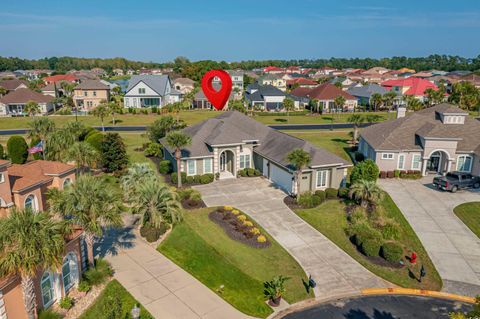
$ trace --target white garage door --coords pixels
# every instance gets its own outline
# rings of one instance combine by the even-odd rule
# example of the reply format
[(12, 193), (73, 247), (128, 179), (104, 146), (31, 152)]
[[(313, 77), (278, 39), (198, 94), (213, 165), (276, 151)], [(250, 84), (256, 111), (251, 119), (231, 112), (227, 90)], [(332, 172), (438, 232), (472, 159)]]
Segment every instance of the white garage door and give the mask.
[(270, 180), (276, 184), (285, 191), (291, 194), (292, 190), (293, 180), (292, 182), (293, 175), (271, 162), (270, 163)]

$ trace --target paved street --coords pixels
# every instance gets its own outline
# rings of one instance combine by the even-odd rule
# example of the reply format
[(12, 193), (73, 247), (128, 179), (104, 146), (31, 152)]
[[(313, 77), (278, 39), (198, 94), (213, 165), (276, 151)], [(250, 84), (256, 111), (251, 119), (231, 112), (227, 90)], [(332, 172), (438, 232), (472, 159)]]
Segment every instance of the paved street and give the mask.
[(470, 230), (453, 212), (453, 208), (464, 202), (480, 201), (480, 192), (472, 190), (464, 190), (454, 194), (449, 192), (438, 191), (431, 186), (432, 176), (417, 181), (392, 179), (380, 180), (381, 187), (387, 191), (400, 209), (417, 234), (435, 265), (444, 282), (444, 290), (448, 292), (473, 296), (480, 293), (480, 239), (474, 234)]
[(263, 178), (242, 178), (216, 182), (206, 185), (196, 186), (207, 206), (215, 206), (230, 205), (238, 208), (253, 218), (283, 246), (300, 264), (309, 276), (310, 273), (318, 284), (315, 290), (316, 297), (321, 298), (359, 293), (360, 289), (376, 287), (386, 287), (387, 283), (367, 270), (315, 229), (299, 217), (283, 203), (283, 198), (287, 195), (282, 191), (274, 188), (270, 182)]
[(105, 237), (97, 248), (97, 254), (104, 256), (111, 264), (115, 272), (114, 276), (155, 318), (168, 319), (219, 319), (223, 318), (244, 319), (250, 318), (238, 311), (193, 277), (150, 246), (135, 236), (131, 229), (127, 228), (121, 231), (112, 231)]

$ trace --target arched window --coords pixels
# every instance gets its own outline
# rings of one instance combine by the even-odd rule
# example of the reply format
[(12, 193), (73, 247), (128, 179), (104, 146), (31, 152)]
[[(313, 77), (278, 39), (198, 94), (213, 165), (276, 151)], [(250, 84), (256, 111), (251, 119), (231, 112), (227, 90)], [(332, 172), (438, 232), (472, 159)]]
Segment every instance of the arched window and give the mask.
[(63, 188), (64, 188), (72, 183), (72, 182), (70, 178), (66, 178), (63, 183)]
[(62, 275), (64, 291), (66, 294), (78, 281), (78, 265), (76, 255), (73, 253), (69, 253), (64, 259), (64, 261), (62, 267)]
[(33, 211), (38, 211), (38, 205), (37, 200), (35, 195), (31, 194), (25, 199), (24, 206), (26, 209), (30, 209)]
[(42, 299), (44, 308), (46, 308), (50, 306), (55, 300), (55, 295), (52, 277), (50, 272), (46, 271), (43, 275), (41, 281), (41, 287)]

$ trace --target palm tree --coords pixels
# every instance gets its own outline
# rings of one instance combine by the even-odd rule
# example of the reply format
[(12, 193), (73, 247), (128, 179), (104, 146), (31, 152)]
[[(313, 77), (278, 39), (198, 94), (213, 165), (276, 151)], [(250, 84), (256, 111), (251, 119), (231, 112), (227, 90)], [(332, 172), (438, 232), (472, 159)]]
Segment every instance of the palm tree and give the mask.
[(95, 165), (95, 164), (99, 159), (99, 155), (96, 149), (90, 144), (86, 142), (76, 142), (69, 147), (66, 153), (66, 159), (75, 161), (77, 168), (79, 172), (84, 172), (86, 167), (88, 172), (88, 170)]
[(34, 101), (31, 101), (31, 100), (26, 103), (24, 110), (28, 115), (34, 116), (39, 113), (40, 113), (40, 108), (39, 104)]
[(0, 86), (0, 96), (3, 96), (7, 94), (8, 92), (9, 91), (5, 88)]
[(378, 93), (375, 93), (371, 95), (370, 100), (370, 105), (373, 104), (374, 106), (374, 111), (376, 112), (378, 108), (380, 108), (381, 107), (383, 103), (383, 99), (382, 95)]
[(302, 149), (298, 148), (292, 151), (287, 155), (287, 159), (289, 163), (293, 165), (295, 169), (295, 179), (296, 191), (297, 195), (298, 195), (300, 188), (300, 176), (302, 172), (302, 169), (310, 163), (311, 159), (311, 157), (309, 153)]
[(181, 176), (181, 148), (182, 148), (191, 144), (191, 137), (180, 131), (171, 131), (166, 136), (166, 141), (169, 146), (175, 149), (175, 156), (177, 164), (177, 187), (180, 188), (182, 187)]
[(381, 188), (377, 185), (375, 181), (359, 180), (353, 184), (350, 188), (349, 194), (350, 198), (360, 201), (360, 204), (365, 207), (369, 205), (373, 205), (377, 203), (382, 199), (384, 194)]
[(157, 178), (156, 174), (150, 166), (146, 163), (135, 163), (127, 169), (127, 171), (121, 178), (121, 185), (124, 193), (125, 201), (132, 201), (135, 195), (137, 189), (139, 185), (143, 184), (147, 179)]
[(37, 317), (36, 311), (37, 309), (36, 299), (37, 299), (34, 286), (34, 278), (40, 269), (59, 269), (62, 264), (63, 256), (65, 249), (65, 235), (68, 234), (69, 230), (64, 221), (60, 221), (53, 218), (48, 214), (44, 212), (34, 212), (30, 210), (21, 210), (13, 209), (9, 216), (0, 220), (0, 276), (6, 276), (19, 275), (21, 279), (21, 285), (23, 292), (23, 299), (28, 318), (33, 319)]
[(78, 84), (68, 82), (66, 81), (62, 81), (60, 85), (61, 87), (64, 91), (66, 95), (66, 96), (71, 97), (73, 94), (74, 89), (77, 85)]
[(424, 106), (421, 101), (416, 98), (413, 96), (409, 95), (405, 95), (403, 98), (407, 107), (407, 109), (414, 111), (416, 111), (421, 110)]
[(388, 108), (389, 112), (389, 118), (390, 116), (390, 112), (393, 106), (394, 99), (398, 96), (397, 95), (394, 91), (389, 91), (383, 95), (383, 100), (386, 107)]
[(28, 134), (29, 138), (37, 138), (41, 140), (43, 149), (43, 159), (45, 160), (46, 156), (47, 146), (47, 141), (48, 137), (55, 129), (55, 123), (47, 117), (41, 117), (39, 118), (34, 118), (33, 121), (28, 124), (30, 128)]
[(335, 96), (334, 103), (338, 113), (338, 109), (344, 110), (343, 109), (346, 102), (346, 98), (340, 95), (336, 97)]
[(120, 104), (115, 102), (111, 102), (107, 104), (109, 112), (110, 113), (112, 114), (113, 122), (114, 127), (116, 122), (115, 119), (115, 115), (116, 113), (119, 114), (122, 112), (122, 108)]
[(132, 211), (142, 216), (142, 225), (149, 224), (157, 228), (166, 223), (169, 224), (175, 224), (181, 220), (181, 209), (177, 194), (170, 189), (167, 185), (163, 183), (157, 178), (151, 178), (146, 180), (141, 184), (139, 184), (131, 201)]
[(48, 201), (51, 212), (62, 216), (74, 224), (81, 226), (85, 233), (85, 239), (87, 246), (87, 251), (88, 261), (90, 266), (94, 266), (94, 257), (93, 246), (96, 238), (103, 235), (104, 227), (118, 227), (122, 225), (121, 214), (123, 207), (121, 199), (121, 194), (102, 178), (89, 175), (80, 175), (74, 184), (62, 191), (54, 188), (48, 191)]
[(353, 114), (346, 120), (350, 123), (353, 124), (354, 131), (353, 134), (353, 141), (352, 141), (354, 145), (356, 144), (358, 137), (358, 129), (360, 125), (364, 122), (365, 122), (365, 118), (364, 116), (357, 113), (358, 114)]
[(284, 107), (287, 113), (287, 121), (288, 123), (289, 116), (289, 112), (294, 110), (294, 100), (288, 97), (284, 99), (283, 104)]
[(110, 110), (107, 103), (103, 102), (96, 107), (96, 108), (92, 110), (92, 115), (94, 115), (96, 117), (100, 118), (102, 127), (102, 131), (105, 132), (104, 122), (104, 118), (108, 116), (110, 114)]

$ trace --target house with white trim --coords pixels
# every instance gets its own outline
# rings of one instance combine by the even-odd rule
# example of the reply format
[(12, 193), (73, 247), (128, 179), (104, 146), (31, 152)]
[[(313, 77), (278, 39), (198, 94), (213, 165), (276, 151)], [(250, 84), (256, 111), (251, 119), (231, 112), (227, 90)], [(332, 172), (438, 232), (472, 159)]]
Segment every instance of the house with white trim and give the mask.
[(133, 75), (130, 79), (124, 98), (124, 107), (129, 108), (139, 108), (162, 107), (166, 105), (180, 101), (181, 92), (179, 92), (173, 88), (172, 81), (168, 75)]

